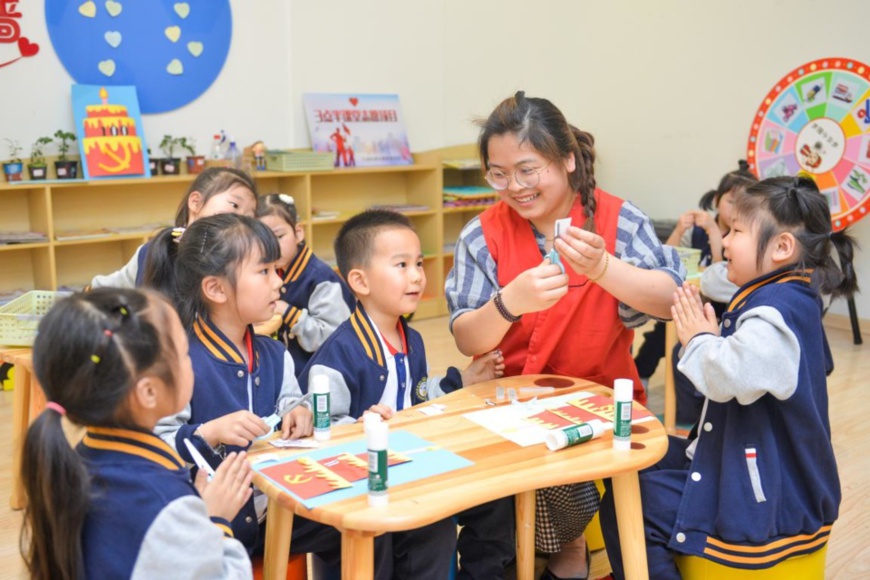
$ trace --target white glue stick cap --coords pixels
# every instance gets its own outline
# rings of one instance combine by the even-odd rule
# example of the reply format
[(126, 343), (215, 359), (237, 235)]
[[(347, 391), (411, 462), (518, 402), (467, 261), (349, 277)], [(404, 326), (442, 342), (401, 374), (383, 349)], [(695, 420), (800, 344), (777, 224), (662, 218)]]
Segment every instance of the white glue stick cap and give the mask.
[(388, 440), (389, 428), (387, 423), (381, 422), (372, 422), (365, 426), (367, 449), (374, 451), (385, 450), (388, 446)]
[(317, 394), (326, 394), (330, 392), (329, 385), (329, 379), (326, 375), (322, 374), (318, 374), (311, 377), (311, 382), (310, 389), (312, 393)]
[(632, 380), (623, 378), (614, 380), (614, 397), (616, 402), (627, 402), (633, 400), (633, 395), (634, 385)]

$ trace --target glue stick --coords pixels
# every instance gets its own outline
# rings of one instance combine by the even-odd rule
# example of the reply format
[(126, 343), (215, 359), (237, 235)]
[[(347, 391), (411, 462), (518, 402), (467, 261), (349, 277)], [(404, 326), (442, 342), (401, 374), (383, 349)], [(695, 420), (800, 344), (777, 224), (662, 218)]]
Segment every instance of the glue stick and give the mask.
[(613, 448), (619, 450), (629, 450), (631, 445), (631, 429), (633, 386), (633, 381), (629, 379), (616, 379), (614, 382), (614, 398), (615, 404), (613, 429)]
[(365, 425), (368, 462), (368, 505), (375, 507), (380, 507), (388, 504), (388, 424), (381, 421), (370, 420)]
[(562, 429), (553, 430), (548, 432), (546, 438), (546, 445), (552, 452), (566, 447), (571, 446), (599, 437), (605, 429), (604, 424), (601, 420), (590, 420), (590, 421)]
[(316, 441), (328, 441), (331, 437), (330, 412), (330, 397), (329, 380), (326, 375), (314, 375), (311, 379), (310, 391), (313, 395), (314, 425), (314, 437)]

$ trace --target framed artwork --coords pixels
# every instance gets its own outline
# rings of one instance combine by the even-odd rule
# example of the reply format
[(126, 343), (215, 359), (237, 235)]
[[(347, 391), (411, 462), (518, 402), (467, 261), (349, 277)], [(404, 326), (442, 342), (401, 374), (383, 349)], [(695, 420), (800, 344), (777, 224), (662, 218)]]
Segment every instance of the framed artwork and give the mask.
[(303, 99), (312, 148), (316, 152), (329, 152), (335, 154), (334, 167), (409, 165), (413, 162), (398, 95), (358, 94), (304, 94)]
[(73, 113), (85, 179), (116, 177), (150, 177), (149, 160), (142, 130), (142, 122), (135, 87), (124, 86), (73, 85), (72, 90)]

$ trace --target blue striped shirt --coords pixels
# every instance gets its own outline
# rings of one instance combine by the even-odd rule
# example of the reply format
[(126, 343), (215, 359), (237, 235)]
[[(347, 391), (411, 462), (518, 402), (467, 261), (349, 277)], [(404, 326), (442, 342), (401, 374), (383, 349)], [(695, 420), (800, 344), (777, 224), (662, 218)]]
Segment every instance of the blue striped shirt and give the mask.
[[(475, 217), (462, 229), (454, 251), (454, 265), (445, 282), (445, 292), (451, 316), (450, 323), (451, 329), (456, 318), (463, 313), (478, 309), (488, 302), (498, 287), (497, 266), (491, 255), (485, 239), (479, 217)], [(660, 270), (669, 274), (679, 286), (683, 283), (686, 271), (674, 249), (660, 243), (650, 219), (630, 202), (624, 201), (620, 210), (617, 226), (617, 236), (614, 255), (619, 259), (638, 268)], [(647, 322), (649, 316), (621, 302), (618, 309), (620, 318), (626, 327), (635, 328)], [(545, 237), (531, 225), (542, 259), (545, 254)]]

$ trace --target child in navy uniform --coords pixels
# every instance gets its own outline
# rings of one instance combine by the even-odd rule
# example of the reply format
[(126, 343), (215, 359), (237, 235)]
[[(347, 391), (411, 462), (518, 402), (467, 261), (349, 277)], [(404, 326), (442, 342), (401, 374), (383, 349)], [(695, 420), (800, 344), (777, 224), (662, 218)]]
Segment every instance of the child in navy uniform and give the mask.
[[(233, 213), (254, 217), (257, 205), (257, 189), (255, 183), (246, 173), (232, 168), (218, 167), (206, 169), (197, 175), (178, 207), (175, 219), (175, 226), (181, 228), (187, 227), (198, 219), (220, 213)], [(147, 252), (151, 242), (150, 240), (137, 249), (130, 261), (119, 270), (111, 274), (94, 276), (89, 288), (114, 287), (131, 288), (141, 285), (143, 281)]]
[(299, 225), (297, 211), (293, 198), (289, 195), (272, 193), (260, 198), (257, 211), (257, 218), (269, 227), (278, 239), (281, 250), (278, 275), (282, 278), (281, 295), (276, 311), (281, 315), (281, 324), (277, 332), (279, 338), (286, 346), (293, 358), (297, 376), (314, 353), (344, 320), (348, 319), (355, 306), (356, 299), (342, 279), (326, 264), (315, 256), (304, 240), (304, 229)]
[[(177, 238), (178, 230), (168, 229), (156, 236), (148, 255), (147, 271), (154, 277), (143, 281), (172, 297), (183, 324), (190, 334), (190, 349), (195, 379), (192, 400), (182, 411), (162, 419), (155, 431), (188, 462), (193, 461), (183, 441), (188, 438), (204, 457), (216, 461), (227, 451), (246, 449), (254, 439), (271, 431), (263, 418), (275, 414), (282, 416), (282, 436), (295, 438), (312, 433), (312, 416), (308, 407), (301, 405), (284, 414), (282, 410), (302, 397), (295, 375), (292, 358), (280, 342), (253, 332), (252, 324), (272, 317), (281, 281), (273, 266), (280, 254), (277, 239), (265, 225), (253, 218), (231, 214), (220, 214), (197, 220)], [(293, 552), (320, 552), (328, 562), (339, 559), (339, 536), (335, 529), (298, 517), (294, 519)], [(252, 554), (262, 547), (262, 523), (265, 519), (266, 495), (256, 492), (232, 523), (234, 532)]]
[[(32, 579), (102, 578), (252, 578), (251, 564), (243, 545), (232, 537), (229, 522), (250, 497), (251, 470), (244, 453), (230, 454), (209, 483), (202, 472), (193, 486), (188, 469), (175, 451), (151, 432), (160, 417), (179, 411), (189, 402), (193, 383), (186, 335), (172, 307), (156, 293), (100, 288), (90, 293), (75, 295), (56, 304), (41, 321), (33, 352), (35, 371), (49, 403), (29, 428), (22, 454), (22, 473), (29, 504), (24, 517), (22, 551)], [(86, 428), (85, 437), (75, 450), (68, 443), (61, 424), (62, 416)]]
[[(829, 424), (826, 377), (834, 368), (823, 326), (820, 292), (849, 296), (858, 289), (852, 263), (854, 241), (843, 232), (832, 232), (829, 205), (811, 179), (782, 177), (764, 180), (736, 196), (731, 230), (723, 241), (730, 280), (740, 287), (723, 315), (720, 331), (712, 306), (702, 304), (696, 289), (687, 285), (675, 293), (672, 314), (684, 352), (678, 367), (706, 397), (701, 417), (688, 441), (672, 438), (666, 458), (640, 475), (650, 578), (680, 578), (673, 553), (693, 554), (736, 568), (765, 569), (793, 556), (823, 548), (838, 513), (841, 495)], [(611, 493), (602, 502), (602, 525), (615, 577), (622, 578), (622, 562)], [(839, 267), (830, 253), (837, 248)]]
[[(464, 371), (451, 367), (445, 377), (430, 377), (422, 336), (408, 325), (404, 316), (414, 311), (425, 289), (426, 279), (420, 241), (407, 217), (393, 211), (369, 210), (351, 218), (341, 228), (335, 242), (335, 251), (341, 273), (359, 300), (357, 308), (314, 355), (300, 377), (300, 383), (305, 391), (312, 375), (323, 374), (329, 378), (332, 421), (337, 424), (358, 421), (366, 411), (377, 412), (386, 420), (395, 412), (471, 384), (501, 376), (504, 368), (502, 353), (495, 351), (480, 356)], [(459, 520), (464, 526), (460, 542), (463, 569), (481, 569), (477, 577), (487, 579), (495, 568), (502, 568), (512, 558), (514, 542), (513, 498), (504, 498), (460, 514)], [(444, 578), (450, 562), (453, 543), (445, 541), (428, 551), (433, 578)], [(456, 527), (449, 519), (437, 524), (439, 534), (446, 533), (456, 539)], [(417, 572), (407, 571), (399, 577), (418, 578)], [(394, 548), (403, 546), (394, 539)]]

